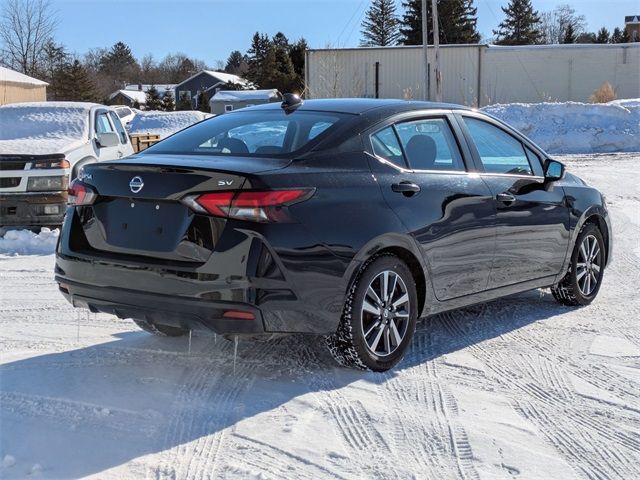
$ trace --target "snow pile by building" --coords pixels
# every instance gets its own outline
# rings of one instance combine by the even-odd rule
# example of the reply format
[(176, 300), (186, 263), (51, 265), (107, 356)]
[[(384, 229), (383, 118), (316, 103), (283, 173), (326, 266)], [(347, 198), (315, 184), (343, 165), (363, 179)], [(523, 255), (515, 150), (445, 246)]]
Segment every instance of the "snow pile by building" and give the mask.
[(0, 255), (46, 255), (54, 253), (59, 233), (59, 229), (51, 230), (48, 228), (42, 228), (40, 233), (36, 234), (29, 230), (8, 230), (0, 239)]
[(619, 100), (606, 104), (589, 104), (576, 102), (524, 104), (520, 103), (492, 105), (482, 108), (485, 113), (489, 113), (514, 127), (526, 135), (548, 152), (557, 154), (627, 152), (640, 152), (640, 99)]
[(7, 105), (0, 107), (0, 154), (40, 154), (63, 153), (75, 148), (88, 140), (89, 118), (89, 110), (95, 104), (78, 102), (58, 102), (54, 103), (38, 102)]
[(135, 110), (136, 114), (135, 118), (130, 122), (129, 134), (156, 134), (163, 138), (168, 136), (191, 125), (211, 116), (212, 115), (198, 111), (178, 111), (174, 112), (146, 111)]

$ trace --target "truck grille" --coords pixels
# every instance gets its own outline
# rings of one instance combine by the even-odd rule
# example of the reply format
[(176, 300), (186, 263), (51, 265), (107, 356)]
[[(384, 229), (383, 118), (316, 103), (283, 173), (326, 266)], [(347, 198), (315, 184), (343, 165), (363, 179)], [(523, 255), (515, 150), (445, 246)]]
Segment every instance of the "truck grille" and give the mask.
[(21, 178), (19, 177), (8, 177), (4, 178), (0, 178), (0, 188), (13, 188), (17, 187), (20, 183)]
[(0, 161), (0, 171), (20, 170), (24, 170), (27, 163), (28, 162), (22, 161)]

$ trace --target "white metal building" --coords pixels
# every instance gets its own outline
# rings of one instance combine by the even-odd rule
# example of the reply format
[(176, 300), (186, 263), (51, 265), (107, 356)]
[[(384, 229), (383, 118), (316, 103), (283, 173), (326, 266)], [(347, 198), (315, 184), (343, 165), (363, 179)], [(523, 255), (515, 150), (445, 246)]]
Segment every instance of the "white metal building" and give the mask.
[[(622, 44), (543, 45), (537, 46), (448, 45), (440, 47), (442, 88), (444, 101), (474, 106), (480, 106), (496, 103), (557, 101), (587, 101), (592, 92), (606, 81), (616, 89), (619, 98), (640, 98), (640, 43)], [(364, 97), (424, 99), (423, 51), (421, 46), (307, 50), (306, 55), (307, 98)], [(429, 47), (430, 77), (435, 78), (433, 66), (433, 48)], [(431, 99), (435, 98), (435, 82), (431, 80)]]

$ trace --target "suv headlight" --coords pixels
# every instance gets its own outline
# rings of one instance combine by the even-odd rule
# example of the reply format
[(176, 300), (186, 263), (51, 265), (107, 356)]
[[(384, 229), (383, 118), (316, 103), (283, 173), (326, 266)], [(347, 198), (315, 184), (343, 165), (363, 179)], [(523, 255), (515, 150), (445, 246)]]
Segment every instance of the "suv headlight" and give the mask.
[(59, 191), (66, 190), (68, 185), (67, 178), (66, 176), (36, 176), (28, 178), (27, 191)]

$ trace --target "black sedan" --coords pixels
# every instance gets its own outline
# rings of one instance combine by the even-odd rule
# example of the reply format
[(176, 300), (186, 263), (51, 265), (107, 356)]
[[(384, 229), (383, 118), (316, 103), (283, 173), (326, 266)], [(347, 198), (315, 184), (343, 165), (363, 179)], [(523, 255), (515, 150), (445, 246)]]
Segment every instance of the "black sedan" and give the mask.
[(209, 330), (228, 337), (299, 333), (322, 335), (336, 359), (344, 365), (381, 371), (391, 368), (401, 359), (411, 341), (418, 318), (535, 288), (550, 287), (556, 300), (566, 305), (587, 305), (597, 296), (612, 247), (609, 217), (602, 195), (548, 156), (530, 140), (503, 123), (477, 111), (455, 105), (372, 99), (301, 100), (289, 95), (283, 103), (248, 108), (203, 121), (126, 160), (103, 162), (86, 166), (70, 188), (70, 203), (57, 249), (56, 278), (62, 293), (74, 306), (133, 319), (142, 329), (161, 335), (180, 336), (192, 330)]

